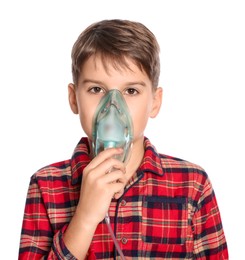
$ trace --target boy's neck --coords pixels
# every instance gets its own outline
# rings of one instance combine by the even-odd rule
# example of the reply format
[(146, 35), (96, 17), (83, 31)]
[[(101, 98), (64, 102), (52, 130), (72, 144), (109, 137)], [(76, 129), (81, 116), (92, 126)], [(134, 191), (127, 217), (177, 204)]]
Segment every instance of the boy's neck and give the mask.
[(144, 156), (144, 136), (143, 138), (134, 142), (129, 160), (127, 163), (126, 167), (126, 171), (127, 179), (130, 180), (134, 175), (141, 164)]

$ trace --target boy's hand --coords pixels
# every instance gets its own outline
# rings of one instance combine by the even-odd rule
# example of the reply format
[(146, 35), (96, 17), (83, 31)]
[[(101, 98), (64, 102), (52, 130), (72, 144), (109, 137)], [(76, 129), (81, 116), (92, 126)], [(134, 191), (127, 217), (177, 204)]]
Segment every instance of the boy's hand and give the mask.
[(101, 153), (92, 160), (88, 166), (84, 169), (82, 182), (79, 202), (77, 207), (76, 212), (82, 220), (89, 225), (96, 225), (103, 220), (107, 212), (112, 198), (118, 199), (123, 194), (125, 185), (127, 181), (125, 177), (125, 173), (126, 169), (124, 164), (118, 160), (113, 158), (116, 155), (122, 153), (122, 149), (115, 148), (111, 148), (101, 152)]

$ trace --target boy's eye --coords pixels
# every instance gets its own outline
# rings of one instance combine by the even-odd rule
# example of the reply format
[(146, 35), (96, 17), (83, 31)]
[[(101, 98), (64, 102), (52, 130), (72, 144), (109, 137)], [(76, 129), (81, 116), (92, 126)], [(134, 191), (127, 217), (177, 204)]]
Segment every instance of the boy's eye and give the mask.
[(125, 92), (127, 93), (125, 94), (131, 95), (135, 95), (139, 93), (136, 89), (132, 88), (128, 88)]
[(90, 87), (89, 92), (94, 93), (99, 93), (103, 92), (103, 89), (100, 87), (96, 86), (91, 88)]

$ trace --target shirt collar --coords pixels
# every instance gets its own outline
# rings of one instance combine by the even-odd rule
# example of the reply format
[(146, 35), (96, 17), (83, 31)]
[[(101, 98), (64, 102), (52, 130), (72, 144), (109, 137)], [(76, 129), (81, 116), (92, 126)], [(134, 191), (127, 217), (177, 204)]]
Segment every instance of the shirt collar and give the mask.
[(71, 177), (72, 185), (77, 185), (75, 184), (81, 183), (82, 175), (84, 168), (88, 165), (91, 160), (90, 155), (89, 157), (90, 151), (88, 139), (89, 138), (83, 137), (79, 142), (76, 147), (72, 156), (71, 161)]
[[(72, 185), (75, 185), (81, 182), (83, 170), (88, 165), (91, 160), (90, 156), (89, 155), (90, 151), (88, 139), (89, 138), (83, 137), (79, 142), (75, 149), (71, 159), (71, 170), (72, 178), (71, 176)], [(148, 138), (145, 137), (144, 140), (145, 154), (139, 169), (140, 172), (156, 174), (157, 175), (162, 176), (164, 173), (161, 162), (161, 158), (159, 154), (157, 153), (156, 149), (151, 143)]]
[(156, 149), (151, 143), (149, 139), (146, 136), (144, 139), (144, 144), (145, 150), (144, 157), (141, 164), (138, 170), (147, 173), (152, 173), (157, 175), (162, 176), (164, 173), (161, 161), (161, 158)]

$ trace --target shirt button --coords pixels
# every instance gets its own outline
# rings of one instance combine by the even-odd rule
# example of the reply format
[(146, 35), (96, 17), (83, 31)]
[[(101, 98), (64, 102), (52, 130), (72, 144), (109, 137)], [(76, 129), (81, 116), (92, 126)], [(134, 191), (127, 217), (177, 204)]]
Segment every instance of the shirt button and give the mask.
[(124, 200), (121, 201), (121, 206), (125, 206), (126, 205), (126, 201)]
[(128, 241), (127, 238), (123, 237), (121, 240), (122, 244), (127, 244)]

